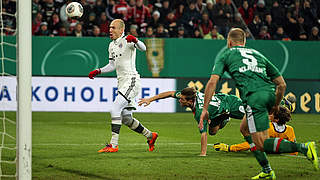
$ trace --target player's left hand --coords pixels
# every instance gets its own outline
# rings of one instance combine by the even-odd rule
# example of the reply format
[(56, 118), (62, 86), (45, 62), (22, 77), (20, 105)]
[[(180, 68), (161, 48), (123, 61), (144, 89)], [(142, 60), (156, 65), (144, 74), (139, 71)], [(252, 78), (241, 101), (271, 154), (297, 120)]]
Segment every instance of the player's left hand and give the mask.
[(126, 38), (126, 39), (128, 43), (132, 42), (137, 43), (138, 41), (138, 40), (135, 36), (131, 35), (128, 35)]

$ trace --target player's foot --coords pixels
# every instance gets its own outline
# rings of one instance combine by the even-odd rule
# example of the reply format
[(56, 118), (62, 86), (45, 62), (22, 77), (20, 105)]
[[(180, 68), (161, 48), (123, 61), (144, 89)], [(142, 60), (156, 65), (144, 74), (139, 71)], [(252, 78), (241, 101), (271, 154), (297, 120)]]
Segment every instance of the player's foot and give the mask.
[(105, 148), (99, 150), (98, 152), (118, 152), (118, 148), (119, 149), (117, 145), (114, 149), (112, 146), (112, 144), (108, 144), (108, 145), (105, 146), (107, 147), (103, 147)]
[(217, 151), (222, 151), (229, 152), (229, 145), (222, 143), (218, 143), (214, 144), (213, 148)]
[(306, 155), (308, 160), (310, 160), (313, 164), (315, 169), (318, 170), (319, 170), (319, 167), (317, 153), (315, 143), (316, 142), (309, 142), (305, 143), (305, 144), (308, 149), (307, 153)]
[(275, 180), (276, 178), (274, 171), (273, 170), (268, 173), (266, 173), (262, 172), (258, 174), (258, 175), (251, 178), (251, 179), (255, 180), (260, 179), (270, 179)]
[(153, 151), (154, 150), (154, 146), (155, 142), (158, 137), (158, 134), (156, 132), (152, 132), (152, 139), (147, 141), (147, 142), (149, 146), (149, 151)]

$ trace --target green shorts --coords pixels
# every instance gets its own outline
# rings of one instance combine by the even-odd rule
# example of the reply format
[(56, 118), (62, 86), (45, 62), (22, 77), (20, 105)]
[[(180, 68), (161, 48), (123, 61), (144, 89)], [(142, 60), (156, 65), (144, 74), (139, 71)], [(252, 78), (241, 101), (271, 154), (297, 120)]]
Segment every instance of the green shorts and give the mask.
[(275, 92), (273, 91), (259, 91), (251, 94), (247, 97), (247, 101), (245, 110), (247, 115), (247, 120), (250, 134), (251, 133), (253, 133), (263, 131), (268, 129), (269, 127), (269, 122), (268, 113), (269, 111), (273, 106), (275, 102)]

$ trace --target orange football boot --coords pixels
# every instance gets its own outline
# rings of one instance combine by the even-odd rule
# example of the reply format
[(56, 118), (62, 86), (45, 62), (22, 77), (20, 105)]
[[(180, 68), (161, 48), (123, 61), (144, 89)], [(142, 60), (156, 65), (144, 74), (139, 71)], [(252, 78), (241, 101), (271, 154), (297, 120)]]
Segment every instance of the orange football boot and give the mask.
[(105, 148), (99, 150), (98, 152), (118, 152), (118, 148), (119, 149), (117, 145), (114, 149), (112, 146), (112, 144), (108, 144), (108, 145), (105, 146), (107, 147), (103, 147)]
[(158, 137), (158, 134), (156, 132), (152, 132), (152, 139), (147, 141), (147, 142), (149, 146), (149, 150), (150, 152), (154, 150), (154, 146), (155, 142)]

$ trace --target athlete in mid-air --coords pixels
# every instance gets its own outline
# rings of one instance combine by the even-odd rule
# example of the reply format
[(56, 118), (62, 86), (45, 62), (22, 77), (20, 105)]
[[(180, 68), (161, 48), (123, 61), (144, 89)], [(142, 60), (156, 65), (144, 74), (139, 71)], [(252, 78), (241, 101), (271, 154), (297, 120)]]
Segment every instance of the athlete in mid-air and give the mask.
[[(204, 129), (200, 130), (201, 136), (201, 151), (200, 156), (206, 156), (207, 148), (207, 131), (210, 135), (214, 135), (221, 129), (226, 125), (230, 118), (241, 119), (243, 118), (245, 114), (241, 99), (233, 95), (223, 94), (224, 93), (219, 93), (214, 95), (210, 101), (209, 110), (209, 115), (210, 123), (204, 122)], [(191, 108), (194, 115), (195, 120), (199, 123), (199, 121), (202, 110), (204, 94), (198, 91), (193, 88), (185, 88), (181, 91), (170, 91), (164, 92), (152, 97), (142, 99), (138, 102), (139, 106), (143, 105), (147, 106), (153, 101), (166, 98), (171, 97), (179, 99), (180, 106)]]

